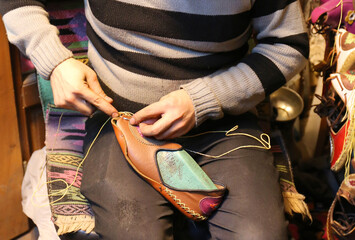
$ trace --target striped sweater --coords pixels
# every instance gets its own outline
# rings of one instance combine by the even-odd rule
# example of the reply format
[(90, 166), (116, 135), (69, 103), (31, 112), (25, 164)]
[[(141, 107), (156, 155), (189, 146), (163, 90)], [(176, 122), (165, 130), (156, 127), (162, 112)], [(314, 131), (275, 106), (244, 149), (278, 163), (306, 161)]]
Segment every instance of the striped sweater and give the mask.
[[(117, 97), (121, 110), (135, 111), (150, 103), (157, 101), (169, 92), (182, 88), (187, 91), (193, 102), (195, 109), (197, 125), (209, 118), (218, 119), (225, 113), (237, 115), (249, 110), (261, 101), (269, 94), (284, 84), (303, 68), (308, 56), (308, 40), (300, 7), (297, 0), (143, 0), (85, 0), (85, 12), (87, 20), (87, 34), (89, 38), (88, 56), (104, 87)], [(0, 0), (0, 12), (3, 17), (9, 40), (30, 58), (40, 75), (48, 79), (52, 70), (62, 61), (73, 54), (60, 43), (57, 29), (49, 24), (48, 15), (44, 9), (46, 0)], [(257, 41), (256, 46), (248, 54), (248, 41), (253, 33)]]

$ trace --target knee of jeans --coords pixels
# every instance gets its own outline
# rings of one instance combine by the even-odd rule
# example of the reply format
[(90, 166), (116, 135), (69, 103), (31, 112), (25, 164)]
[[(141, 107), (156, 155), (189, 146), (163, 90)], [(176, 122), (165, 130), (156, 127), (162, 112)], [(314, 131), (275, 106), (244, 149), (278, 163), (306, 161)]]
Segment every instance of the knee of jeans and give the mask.
[(161, 221), (157, 221), (157, 220), (149, 222), (144, 221), (130, 221), (126, 219), (121, 219), (113, 223), (109, 223), (104, 225), (99, 223), (95, 228), (99, 233), (101, 237), (100, 239), (117, 240), (117, 239), (130, 240), (142, 240), (146, 239), (153, 240), (170, 240), (174, 239), (173, 234), (173, 228), (171, 222)]
[(286, 240), (287, 238), (286, 232), (272, 232), (269, 230), (263, 231), (265, 230), (259, 229), (253, 229), (252, 231), (240, 233), (241, 232), (231, 232), (223, 234), (219, 237), (212, 239), (219, 239), (224, 240), (222, 239), (229, 240), (261, 240), (259, 239), (266, 240)]
[(238, 234), (233, 238), (231, 239), (248, 240), (257, 240), (261, 239), (266, 240), (285, 240), (287, 239), (287, 235), (286, 226), (282, 226), (276, 227), (277, 226), (272, 227), (268, 226), (260, 226), (256, 227), (252, 228), (254, 229), (249, 229), (248, 233), (244, 230), (242, 234)]
[(264, 224), (243, 222), (242, 219), (239, 226), (234, 228), (226, 228), (214, 225), (210, 226), (210, 231), (212, 239), (245, 240), (287, 240), (287, 226), (286, 222), (278, 222), (276, 221), (271, 224)]
[(108, 195), (110, 195), (115, 192), (115, 189), (117, 189), (117, 183), (115, 183), (106, 176), (98, 178), (92, 178), (85, 176), (87, 177), (83, 177), (82, 182), (81, 188), (80, 190), (83, 195), (93, 200), (97, 197), (102, 197), (102, 195), (110, 194)]

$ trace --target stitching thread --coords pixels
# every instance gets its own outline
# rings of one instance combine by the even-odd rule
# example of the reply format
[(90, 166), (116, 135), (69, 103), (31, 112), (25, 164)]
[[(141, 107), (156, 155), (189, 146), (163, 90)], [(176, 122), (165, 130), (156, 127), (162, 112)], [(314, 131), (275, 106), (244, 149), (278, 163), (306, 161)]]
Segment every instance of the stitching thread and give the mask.
[(188, 213), (194, 217), (195, 217), (199, 220), (206, 220), (207, 218), (198, 213), (186, 206), (186, 204), (184, 203), (173, 194), (169, 189), (165, 188), (164, 189), (164, 190), (179, 206)]

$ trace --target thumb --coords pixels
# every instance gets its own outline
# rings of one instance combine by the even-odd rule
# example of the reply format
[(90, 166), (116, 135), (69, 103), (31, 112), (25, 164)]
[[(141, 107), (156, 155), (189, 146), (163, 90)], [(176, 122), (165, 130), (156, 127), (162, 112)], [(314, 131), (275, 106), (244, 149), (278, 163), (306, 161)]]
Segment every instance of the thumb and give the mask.
[(97, 77), (96, 73), (92, 72), (88, 72), (86, 75), (87, 82), (90, 89), (95, 93), (99, 95), (106, 101), (110, 103), (114, 102), (113, 101), (113, 99), (107, 96), (102, 89), (98, 80)]

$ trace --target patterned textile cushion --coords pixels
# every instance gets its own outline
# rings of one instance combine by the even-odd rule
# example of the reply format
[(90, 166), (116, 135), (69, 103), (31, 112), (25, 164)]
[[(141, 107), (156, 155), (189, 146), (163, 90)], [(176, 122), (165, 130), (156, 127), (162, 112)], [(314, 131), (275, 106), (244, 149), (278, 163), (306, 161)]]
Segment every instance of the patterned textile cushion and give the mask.
[[(82, 173), (81, 165), (83, 161), (83, 141), (86, 134), (85, 127), (85, 122), (87, 118), (78, 112), (63, 109), (55, 108), (50, 82), (38, 76), (38, 86), (44, 115), (46, 116), (46, 139), (47, 153), (46, 157), (47, 161), (47, 183), (49, 200), (52, 213), (52, 220), (56, 226), (58, 235), (80, 231), (80, 230), (89, 233), (94, 229), (94, 217), (89, 203), (85, 197), (80, 193), (80, 189)], [(86, 35), (86, 20), (83, 7), (83, 1), (69, 1), (50, 1), (47, 6), (51, 23), (59, 28), (59, 36), (61, 41), (67, 48), (73, 52), (75, 58), (86, 64), (88, 63), (87, 52), (88, 39)]]

